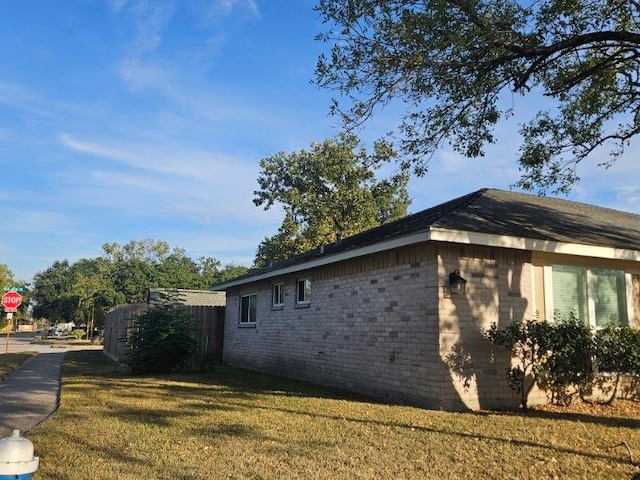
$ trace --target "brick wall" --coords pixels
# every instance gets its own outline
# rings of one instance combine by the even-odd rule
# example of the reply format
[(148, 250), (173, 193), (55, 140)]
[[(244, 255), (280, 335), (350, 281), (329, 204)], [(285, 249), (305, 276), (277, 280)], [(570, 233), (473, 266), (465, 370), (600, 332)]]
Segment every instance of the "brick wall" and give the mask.
[[(522, 252), (439, 243), (425, 243), (284, 277), (247, 285), (228, 291), (225, 327), (224, 361), (230, 364), (367, 393), (386, 400), (444, 409), (474, 409), (517, 405), (518, 397), (506, 386), (505, 369), (511, 359), (495, 349), (481, 334), (493, 321), (503, 326), (518, 318), (531, 314), (527, 298), (531, 293), (531, 271), (527, 252)], [(255, 327), (238, 326), (239, 296), (258, 292), (258, 313)], [(296, 280), (307, 276), (312, 277), (312, 301), (308, 307), (300, 308), (295, 305)], [(468, 281), (466, 296), (446, 294), (449, 273), (457, 268)], [(271, 307), (271, 285), (280, 281), (285, 281), (285, 306), (278, 308)]]
[[(448, 295), (443, 291), (439, 304), (440, 334), (440, 357), (449, 366), (450, 382), (454, 388), (443, 391), (442, 400), (443, 405), (453, 405), (461, 399), (465, 406), (474, 410), (486, 408), (513, 408), (519, 405), (519, 396), (509, 388), (505, 378), (506, 370), (512, 365), (512, 359), (502, 347), (494, 346), (483, 334), (494, 323), (503, 328), (514, 321), (533, 318), (532, 285), (532, 273), (530, 252), (477, 246), (442, 245), (440, 249), (439, 273), (444, 279), (457, 268), (468, 281), (465, 295)], [(546, 402), (546, 397), (538, 390), (530, 395), (530, 403)]]

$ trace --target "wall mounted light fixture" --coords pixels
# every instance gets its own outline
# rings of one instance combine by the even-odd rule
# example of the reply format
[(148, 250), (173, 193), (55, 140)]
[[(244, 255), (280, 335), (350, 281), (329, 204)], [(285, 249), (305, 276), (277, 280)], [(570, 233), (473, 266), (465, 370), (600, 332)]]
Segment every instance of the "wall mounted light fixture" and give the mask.
[(451, 294), (465, 293), (467, 280), (463, 278), (460, 274), (460, 270), (456, 269), (456, 270), (449, 274), (449, 290)]

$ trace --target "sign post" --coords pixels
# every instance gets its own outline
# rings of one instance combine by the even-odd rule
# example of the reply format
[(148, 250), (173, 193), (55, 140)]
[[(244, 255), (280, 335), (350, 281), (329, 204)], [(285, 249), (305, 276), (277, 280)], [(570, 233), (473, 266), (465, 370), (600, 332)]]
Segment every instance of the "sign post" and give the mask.
[(9, 345), (10, 334), (11, 328), (13, 324), (12, 319), (14, 311), (15, 313), (22, 302), (22, 298), (20, 294), (15, 290), (17, 289), (13, 289), (6, 292), (2, 297), (1, 302), (4, 308), (7, 315), (7, 336), (5, 349), (5, 353), (8, 353)]

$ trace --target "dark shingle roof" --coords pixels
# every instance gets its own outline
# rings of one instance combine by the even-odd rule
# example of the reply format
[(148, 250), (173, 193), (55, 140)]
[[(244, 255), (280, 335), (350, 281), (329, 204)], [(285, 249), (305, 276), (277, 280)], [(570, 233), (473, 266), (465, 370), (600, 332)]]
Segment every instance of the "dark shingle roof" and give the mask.
[(556, 198), (537, 196), (494, 189), (484, 189), (470, 195), (467, 204), (442, 217), (433, 225), (443, 228), (542, 240), (635, 250), (640, 250), (640, 215)]
[(329, 256), (435, 228), (556, 242), (580, 244), (640, 251), (640, 215), (590, 205), (561, 199), (485, 188), (342, 240), (340, 243), (313, 250), (265, 268), (252, 270), (235, 280), (252, 277), (306, 263), (315, 259)]

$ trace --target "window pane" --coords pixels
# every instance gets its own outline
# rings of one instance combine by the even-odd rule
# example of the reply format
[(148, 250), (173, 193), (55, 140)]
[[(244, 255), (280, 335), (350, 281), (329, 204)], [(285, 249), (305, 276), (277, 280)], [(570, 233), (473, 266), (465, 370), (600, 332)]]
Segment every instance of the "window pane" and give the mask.
[(306, 303), (310, 302), (311, 298), (311, 280), (309, 279), (298, 280), (297, 287), (297, 303)]
[(252, 295), (241, 296), (241, 300), (240, 323), (255, 323), (257, 316), (257, 293)]
[(592, 270), (593, 289), (596, 317), (596, 326), (602, 326), (611, 322), (621, 324), (627, 324), (626, 305), (626, 294), (624, 272), (611, 270), (599, 270)]
[(273, 287), (273, 305), (280, 305), (284, 304), (284, 284), (275, 284)]
[(586, 270), (584, 268), (565, 266), (552, 266), (553, 304), (554, 312), (558, 313), (562, 319), (567, 318), (572, 311), (576, 314), (577, 318), (588, 325), (588, 315), (587, 292)]
[(241, 316), (240, 320), (243, 324), (244, 323), (248, 322), (249, 302), (249, 297), (245, 296), (241, 298)]
[(304, 283), (305, 293), (305, 299), (306, 301), (310, 301), (311, 299), (311, 280), (309, 279), (305, 279)]
[(254, 322), (256, 321), (257, 311), (257, 295), (253, 295), (249, 296), (249, 322), (255, 323)]

